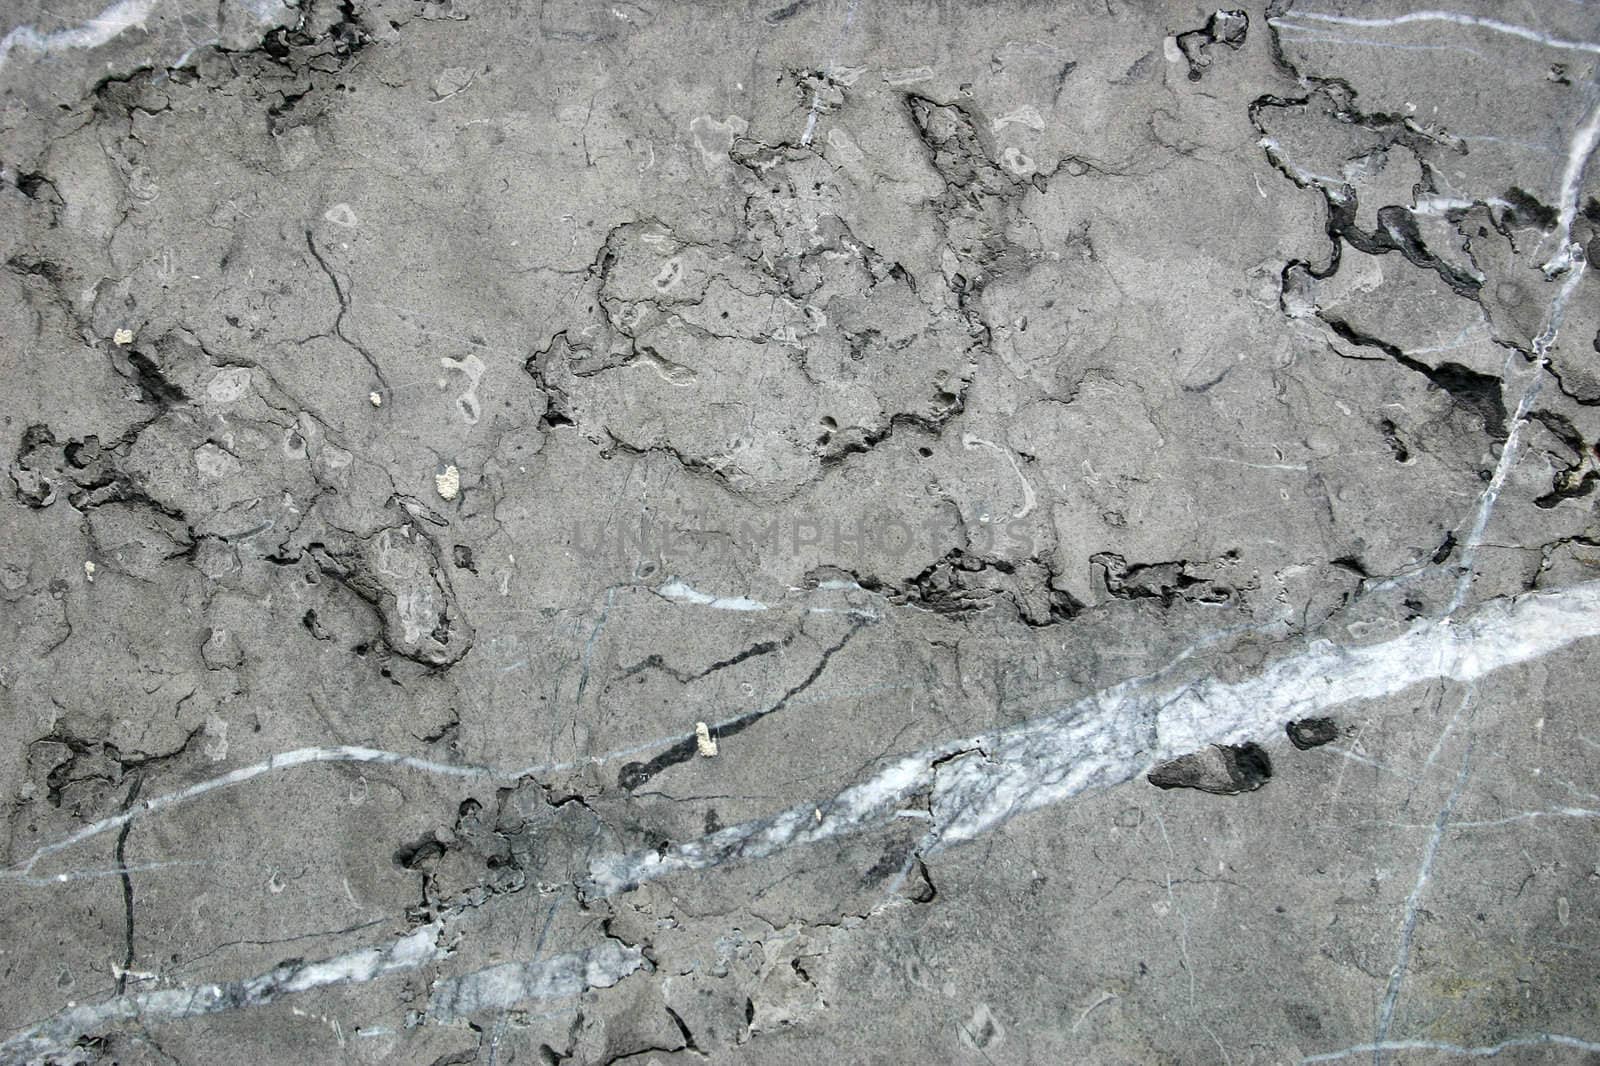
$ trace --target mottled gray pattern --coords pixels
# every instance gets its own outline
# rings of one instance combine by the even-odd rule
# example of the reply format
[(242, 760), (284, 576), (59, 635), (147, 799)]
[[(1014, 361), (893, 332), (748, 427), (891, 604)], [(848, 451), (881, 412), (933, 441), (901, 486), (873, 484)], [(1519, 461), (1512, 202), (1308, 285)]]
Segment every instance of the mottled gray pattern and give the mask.
[(0, 1064), (736, 1062), (1283, 1063), (1600, 1062), (1600, 283), (1600, 10), (1584, 0), (1407, 8), (1391, 0), (1289, 0), (1222, 10), (1171, 3), (657, 3), (574, 0), (17, 0), (0, 20), (0, 765)]

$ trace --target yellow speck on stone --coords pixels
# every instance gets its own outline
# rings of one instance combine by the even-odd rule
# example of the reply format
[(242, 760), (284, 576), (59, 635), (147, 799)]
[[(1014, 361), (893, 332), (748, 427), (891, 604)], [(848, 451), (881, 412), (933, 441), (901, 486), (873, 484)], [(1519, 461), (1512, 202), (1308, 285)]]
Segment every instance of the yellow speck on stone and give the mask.
[(460, 488), (460, 474), (458, 468), (452, 464), (444, 467), (443, 471), (435, 475), (436, 490), (441, 498), (445, 500), (453, 500), (458, 496)]
[(369, 393), (369, 400), (372, 406), (376, 408), (381, 407), (383, 402), (383, 396), (377, 391), (373, 391)]
[(91, 561), (85, 561), (83, 565), (87, 583), (93, 583), (95, 579), (95, 575), (97, 568), (95, 563)]
[(704, 757), (715, 757), (718, 753), (718, 746), (716, 740), (711, 737), (707, 724), (702, 721), (696, 723), (695, 730), (698, 753)]
[(133, 331), (125, 328), (120, 328), (114, 331), (113, 337), (114, 343), (119, 346), (125, 346), (133, 341), (135, 335)]

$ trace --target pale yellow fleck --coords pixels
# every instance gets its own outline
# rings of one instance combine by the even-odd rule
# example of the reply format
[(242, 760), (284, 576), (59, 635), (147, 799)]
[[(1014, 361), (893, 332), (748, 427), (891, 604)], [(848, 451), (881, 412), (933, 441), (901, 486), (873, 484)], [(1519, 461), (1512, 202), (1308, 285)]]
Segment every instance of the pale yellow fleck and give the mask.
[(718, 746), (716, 740), (711, 737), (707, 724), (703, 721), (696, 723), (695, 730), (698, 753), (704, 757), (715, 757), (718, 753)]
[(114, 343), (121, 347), (131, 343), (134, 339), (135, 335), (133, 331), (125, 328), (120, 328), (114, 331), (113, 337)]
[(460, 489), (460, 473), (457, 467), (452, 464), (444, 467), (443, 471), (435, 475), (435, 483), (438, 494), (444, 500), (453, 500), (458, 496)]

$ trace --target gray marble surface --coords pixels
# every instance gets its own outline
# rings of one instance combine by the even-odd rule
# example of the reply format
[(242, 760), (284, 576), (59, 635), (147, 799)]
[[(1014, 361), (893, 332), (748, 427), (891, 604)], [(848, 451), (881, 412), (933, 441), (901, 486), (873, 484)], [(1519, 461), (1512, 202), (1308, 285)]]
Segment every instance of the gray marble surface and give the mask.
[(1600, 7), (1577, 0), (1409, 9), (1387, 0), (1299, 0), (1235, 9), (1153, 4), (331, 0), (18, 0), (0, 12), (0, 461), (0, 1064), (910, 1062), (1170, 1064), (1600, 1062), (1600, 332)]

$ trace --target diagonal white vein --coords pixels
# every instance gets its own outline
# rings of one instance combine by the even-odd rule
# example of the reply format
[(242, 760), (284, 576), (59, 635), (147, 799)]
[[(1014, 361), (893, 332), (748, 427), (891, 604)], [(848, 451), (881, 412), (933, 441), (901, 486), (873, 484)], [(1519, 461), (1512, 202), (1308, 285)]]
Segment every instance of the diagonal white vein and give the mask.
[(885, 763), (876, 773), (819, 804), (805, 804), (667, 848), (593, 859), (586, 891), (592, 896), (609, 895), (674, 873), (763, 858), (789, 848), (866, 831), (891, 821), (908, 802), (927, 795), (934, 823), (929, 848), (937, 851), (988, 832), (1015, 816), (1087, 791), (1126, 782), (1156, 763), (1213, 744), (1235, 744), (1274, 733), (1286, 720), (1310, 716), (1349, 702), (1384, 698), (1431, 679), (1473, 682), (1497, 670), (1547, 655), (1569, 644), (1600, 635), (1600, 581), (1490, 603), (1469, 618), (1422, 621), (1390, 640), (1353, 648), (1319, 641), (1243, 680), (1200, 679), (1173, 689), (1144, 678), (1128, 681), (1085, 698), (1057, 712), (988, 733), (959, 739)]
[(1271, 25), (1293, 28), (1295, 19), (1362, 28), (1386, 28), (1421, 23), (1445, 22), (1484, 29), (1528, 40), (1554, 49), (1582, 51), (1600, 54), (1600, 43), (1571, 40), (1554, 37), (1533, 29), (1495, 19), (1455, 12), (1438, 10), (1423, 10), (1390, 17), (1364, 17), (1340, 15), (1329, 12), (1317, 12), (1294, 10), (1289, 16), (1268, 19)]
[[(604, 856), (590, 862), (589, 896), (610, 895), (672, 873), (759, 858), (811, 842), (869, 830), (895, 818), (906, 800), (924, 791), (939, 831), (933, 848), (942, 849), (996, 828), (1018, 814), (1132, 778), (1154, 763), (1211, 743), (1236, 743), (1274, 731), (1285, 721), (1355, 700), (1378, 699), (1435, 678), (1472, 682), (1501, 669), (1542, 657), (1576, 642), (1600, 636), (1600, 581), (1489, 603), (1464, 620), (1425, 620), (1389, 640), (1354, 648), (1318, 641), (1242, 680), (1201, 679), (1176, 687), (1161, 683), (1166, 671), (1122, 683), (1047, 715), (897, 759), (824, 803), (795, 808), (660, 851)], [(259, 1004), (331, 984), (367, 981), (439, 959), (437, 922), (378, 947), (277, 969), (247, 981), (135, 993), (63, 1012), (0, 1043), (0, 1063), (23, 1060), (75, 1038), (72, 1033), (138, 1017), (184, 1018)], [(531, 968), (487, 970), (440, 991), (439, 1010), (448, 1014), (522, 995), (565, 994), (581, 962), (591, 985), (620, 978), (633, 958), (620, 955), (595, 971), (595, 959), (558, 958)], [(464, 778), (508, 775), (490, 768), (452, 766), (373, 749), (329, 748), (290, 753), (151, 801), (143, 810), (159, 809), (266, 773), (338, 758)], [(103, 820), (35, 854), (36, 859), (125, 822)]]

